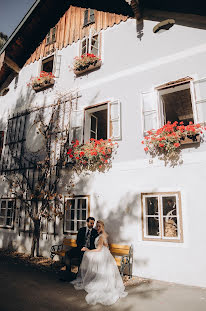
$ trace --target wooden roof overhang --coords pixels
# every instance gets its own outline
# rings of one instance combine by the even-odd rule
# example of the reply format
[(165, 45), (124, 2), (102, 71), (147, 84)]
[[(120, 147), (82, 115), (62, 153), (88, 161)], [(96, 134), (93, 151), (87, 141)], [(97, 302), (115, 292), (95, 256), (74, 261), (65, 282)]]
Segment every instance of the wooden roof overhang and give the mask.
[(123, 0), (108, 1), (110, 0), (99, 1), (69, 0), (43, 0), (45, 1), (37, 0), (25, 16), (21, 22), (5, 44), (0, 51), (0, 91), (5, 88), (24, 65), (27, 60), (39, 45), (45, 37), (49, 29), (53, 27), (58, 22), (61, 17), (70, 6), (71, 5), (87, 8), (94, 8), (98, 10), (112, 12), (118, 14), (123, 13), (132, 17), (133, 13), (131, 7)]
[[(29, 58), (45, 37), (51, 27), (52, 28), (58, 22), (61, 17), (70, 6), (69, 5), (86, 8), (92, 8), (101, 11), (137, 17), (141, 15), (139, 9), (159, 10), (169, 12), (185, 13), (194, 15), (196, 14), (206, 17), (206, 5), (204, 1), (198, 0), (194, 1), (190, 0), (175, 0), (171, 1), (159, 0), (100, 0), (49, 0), (36, 0), (36, 1), (0, 51), (0, 91), (8, 85), (12, 79), (24, 65)], [(203, 27), (205, 26), (205, 22), (203, 21)]]

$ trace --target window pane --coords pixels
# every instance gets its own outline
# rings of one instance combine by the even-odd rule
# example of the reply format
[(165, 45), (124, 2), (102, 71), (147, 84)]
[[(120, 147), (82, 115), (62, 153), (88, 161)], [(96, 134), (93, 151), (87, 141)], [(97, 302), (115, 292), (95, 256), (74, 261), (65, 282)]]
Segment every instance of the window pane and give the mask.
[(12, 218), (7, 218), (6, 223), (7, 226), (11, 226), (12, 224)]
[(163, 211), (163, 215), (166, 216), (164, 215), (171, 216), (175, 216), (177, 215), (176, 206), (176, 196), (169, 196), (167, 197), (162, 197)]
[(86, 54), (86, 46), (82, 47), (82, 55), (85, 54)]
[(159, 218), (153, 217), (147, 217), (146, 222), (147, 220), (146, 234), (150, 236), (159, 236), (160, 232), (159, 234)]
[(95, 132), (96, 132), (97, 122), (97, 118), (92, 115), (91, 116), (91, 130)]
[(73, 232), (74, 228), (74, 221), (71, 221), (71, 229)]
[(0, 225), (4, 225), (4, 217), (0, 217)]
[(8, 201), (8, 207), (9, 209), (13, 209), (14, 201)]
[(77, 205), (77, 209), (81, 209), (82, 207), (82, 200), (80, 199), (78, 199)]
[(82, 220), (86, 220), (86, 210), (82, 210)]
[(1, 204), (0, 216), (5, 217), (6, 215), (6, 201), (2, 201)]
[(69, 210), (70, 209), (74, 209), (75, 207), (75, 200), (74, 199), (70, 199), (68, 200), (67, 201), (67, 209)]
[(157, 215), (157, 217), (159, 213), (158, 208), (158, 198), (156, 197), (146, 197), (145, 200), (145, 214), (148, 215)]
[(177, 217), (165, 217), (163, 218), (164, 232), (164, 236), (167, 237), (177, 237), (178, 235), (178, 234)]
[(82, 218), (82, 210), (77, 210), (77, 220), (81, 220)]
[(81, 199), (82, 203), (82, 209), (86, 209), (87, 205), (86, 207), (86, 199)]
[(82, 43), (82, 55), (88, 53), (88, 40), (90, 39), (87, 38), (83, 40)]
[(13, 210), (9, 209), (7, 211), (7, 217), (11, 217), (12, 213), (12, 211)]
[(94, 36), (93, 38), (92, 36), (91, 45), (91, 53), (93, 53), (93, 54), (98, 56), (98, 36)]
[(73, 221), (74, 217), (74, 210), (72, 208), (71, 213), (71, 218)]

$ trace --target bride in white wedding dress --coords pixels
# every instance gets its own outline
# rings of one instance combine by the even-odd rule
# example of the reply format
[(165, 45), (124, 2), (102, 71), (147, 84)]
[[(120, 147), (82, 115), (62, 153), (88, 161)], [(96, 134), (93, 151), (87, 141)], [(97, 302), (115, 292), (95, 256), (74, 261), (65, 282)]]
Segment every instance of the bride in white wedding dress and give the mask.
[(84, 289), (88, 293), (85, 298), (88, 304), (95, 305), (96, 303), (100, 303), (104, 305), (111, 305), (115, 303), (118, 299), (127, 296), (124, 285), (115, 261), (108, 248), (108, 244), (107, 239), (108, 236), (104, 230), (104, 223), (100, 219), (97, 223), (97, 230), (99, 234), (95, 241), (95, 245), (96, 249), (90, 250), (84, 247), (81, 251), (85, 251), (81, 265), (79, 271), (75, 280), (71, 282), (77, 290)]

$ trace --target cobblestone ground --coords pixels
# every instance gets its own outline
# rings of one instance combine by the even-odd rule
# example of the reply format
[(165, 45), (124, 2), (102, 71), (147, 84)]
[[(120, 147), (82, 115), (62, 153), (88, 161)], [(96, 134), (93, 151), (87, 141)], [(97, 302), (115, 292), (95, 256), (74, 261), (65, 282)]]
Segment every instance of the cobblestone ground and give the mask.
[(61, 267), (59, 263), (52, 263), (50, 259), (42, 258), (38, 258), (31, 259), (26, 255), (15, 253), (9, 253), (0, 251), (0, 282), (1, 286), (0, 293), (0, 310), (3, 311), (38, 311), (75, 311), (82, 310), (93, 311), (100, 310), (104, 311), (108, 310), (121, 311), (175, 311), (206, 311), (206, 288), (184, 286), (171, 283), (134, 278), (129, 281), (125, 280), (126, 288), (129, 294), (126, 298), (120, 300), (115, 304), (108, 307), (99, 305), (93, 306), (88, 306), (85, 301), (85, 291), (76, 291), (70, 283), (59, 281), (59, 271)]

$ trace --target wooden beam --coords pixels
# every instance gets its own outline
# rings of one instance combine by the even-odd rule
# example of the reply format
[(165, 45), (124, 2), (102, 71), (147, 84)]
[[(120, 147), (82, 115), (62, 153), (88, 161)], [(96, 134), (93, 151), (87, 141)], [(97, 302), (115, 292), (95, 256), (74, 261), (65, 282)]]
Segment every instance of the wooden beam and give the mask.
[(125, 0), (132, 8), (132, 9), (134, 13), (134, 15), (138, 22), (139, 21), (142, 19), (142, 8), (140, 2), (140, 0)]
[(4, 63), (14, 71), (17, 73), (19, 73), (19, 72), (21, 69), (16, 63), (7, 56), (5, 56), (4, 61)]

